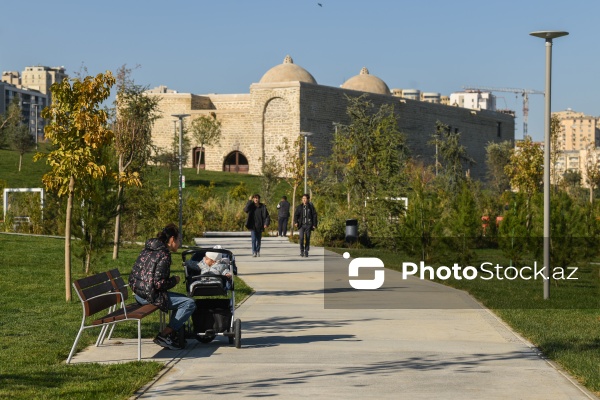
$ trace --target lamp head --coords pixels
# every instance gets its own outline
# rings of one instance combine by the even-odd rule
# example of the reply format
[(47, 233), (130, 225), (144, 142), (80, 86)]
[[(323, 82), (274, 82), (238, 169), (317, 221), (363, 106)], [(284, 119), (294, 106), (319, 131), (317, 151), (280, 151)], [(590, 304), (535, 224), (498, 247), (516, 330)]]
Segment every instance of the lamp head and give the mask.
[(548, 40), (548, 39), (552, 39), (568, 35), (569, 33), (565, 31), (534, 31), (536, 32), (531, 32), (530, 35)]

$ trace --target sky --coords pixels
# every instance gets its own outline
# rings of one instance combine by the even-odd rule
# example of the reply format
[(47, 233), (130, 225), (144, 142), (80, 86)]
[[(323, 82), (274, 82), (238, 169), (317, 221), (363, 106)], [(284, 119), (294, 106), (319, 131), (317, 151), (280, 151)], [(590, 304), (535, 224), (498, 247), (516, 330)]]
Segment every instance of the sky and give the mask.
[[(64, 66), (71, 76), (85, 72), (95, 74), (108, 70), (115, 71), (124, 64), (135, 69), (132, 76), (137, 84), (150, 87), (165, 85), (179, 92), (200, 94), (217, 93), (248, 93), (250, 85), (259, 81), (266, 71), (282, 62), (287, 55), (313, 75), (319, 84), (338, 87), (365, 67), (393, 88), (410, 88), (449, 95), (468, 86), (545, 90), (545, 40), (529, 36), (530, 32), (542, 30), (568, 31), (570, 35), (554, 40), (552, 63), (552, 112), (568, 109), (600, 117), (600, 80), (598, 76), (600, 61), (598, 20), (600, 1), (510, 0), (497, 1), (447, 0), (236, 0), (106, 0), (92, 1), (70, 0), (32, 0), (21, 2), (0, 0), (0, 71), (22, 71), (28, 65)], [(528, 131), (534, 140), (542, 140), (544, 128), (544, 96), (533, 93), (530, 97)], [(522, 97), (519, 93), (497, 92), (497, 107), (517, 110), (515, 138), (522, 138)]]

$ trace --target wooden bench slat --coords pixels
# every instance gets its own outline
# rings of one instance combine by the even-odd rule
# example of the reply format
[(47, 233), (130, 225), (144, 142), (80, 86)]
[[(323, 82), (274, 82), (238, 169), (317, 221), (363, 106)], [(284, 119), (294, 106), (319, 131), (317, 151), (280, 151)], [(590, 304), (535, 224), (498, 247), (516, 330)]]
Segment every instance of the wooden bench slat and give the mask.
[[(158, 307), (150, 304), (147, 305), (131, 304), (126, 306), (127, 314), (127, 319), (141, 319), (149, 315), (158, 310)], [(125, 314), (123, 309), (119, 309), (114, 312), (107, 315), (92, 322), (93, 325), (96, 325), (123, 320), (125, 319)]]

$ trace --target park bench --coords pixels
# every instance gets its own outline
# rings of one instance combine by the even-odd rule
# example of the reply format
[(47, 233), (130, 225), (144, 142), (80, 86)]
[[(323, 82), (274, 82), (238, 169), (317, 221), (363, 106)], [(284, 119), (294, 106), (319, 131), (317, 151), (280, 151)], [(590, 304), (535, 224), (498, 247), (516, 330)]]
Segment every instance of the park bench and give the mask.
[[(86, 329), (101, 327), (100, 333), (96, 341), (95, 346), (101, 345), (107, 337), (110, 338), (117, 323), (128, 321), (137, 321), (138, 327), (138, 361), (141, 360), (141, 320), (159, 309), (154, 304), (140, 305), (136, 303), (129, 304), (125, 303), (128, 298), (128, 285), (124, 282), (117, 268), (109, 271), (97, 274), (77, 280), (72, 284), (81, 302), (83, 310), (82, 322), (78, 333), (67, 360), (67, 365), (71, 361), (82, 333)], [(161, 327), (165, 322), (165, 314), (161, 312), (160, 317)], [(98, 318), (97, 314), (103, 315)]]

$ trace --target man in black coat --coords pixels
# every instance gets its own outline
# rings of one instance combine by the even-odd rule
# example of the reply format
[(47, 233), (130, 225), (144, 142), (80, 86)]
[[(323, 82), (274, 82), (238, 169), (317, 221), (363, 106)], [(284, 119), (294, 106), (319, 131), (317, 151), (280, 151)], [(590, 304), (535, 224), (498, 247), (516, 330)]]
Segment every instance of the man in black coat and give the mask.
[(287, 236), (287, 230), (290, 213), (290, 204), (287, 200), (287, 196), (282, 196), (281, 201), (277, 204), (278, 214), (278, 236)]
[(294, 215), (294, 225), (299, 228), (300, 257), (308, 257), (308, 253), (310, 248), (310, 240), (311, 232), (316, 228), (318, 223), (317, 214), (313, 204), (309, 201), (310, 197), (309, 194), (304, 194), (302, 198), (302, 203), (296, 209)]
[(247, 203), (243, 210), (248, 214), (245, 226), (251, 231), (252, 241), (252, 249), (253, 257), (260, 256), (261, 239), (263, 230), (267, 228), (270, 224), (270, 217), (266, 206), (262, 203), (260, 203), (260, 195), (254, 194)]

